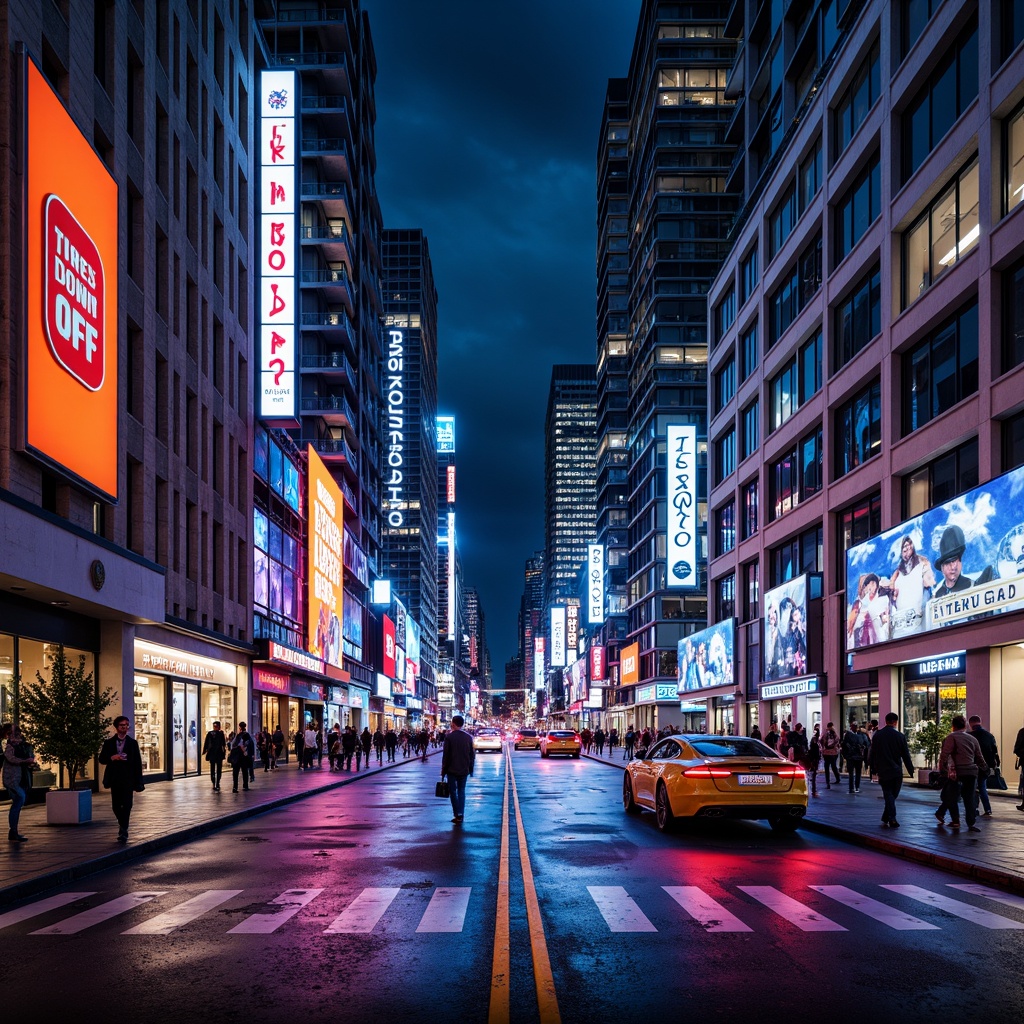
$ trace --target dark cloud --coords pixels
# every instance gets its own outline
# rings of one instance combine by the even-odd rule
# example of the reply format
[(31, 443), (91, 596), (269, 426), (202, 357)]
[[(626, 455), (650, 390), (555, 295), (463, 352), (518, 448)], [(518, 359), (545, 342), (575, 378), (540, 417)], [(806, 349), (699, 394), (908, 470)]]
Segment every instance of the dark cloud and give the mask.
[(456, 415), (458, 533), (467, 584), (481, 591), (496, 685), (502, 685), (504, 662), (516, 652), (516, 626), (525, 560), (544, 544), (544, 418), (552, 364), (594, 360), (596, 155), (607, 78), (626, 76), (641, 0), (362, 0), (369, 15), (378, 68), (376, 87), (377, 186), (386, 227), (421, 227), (428, 236), (439, 302), (440, 411)]

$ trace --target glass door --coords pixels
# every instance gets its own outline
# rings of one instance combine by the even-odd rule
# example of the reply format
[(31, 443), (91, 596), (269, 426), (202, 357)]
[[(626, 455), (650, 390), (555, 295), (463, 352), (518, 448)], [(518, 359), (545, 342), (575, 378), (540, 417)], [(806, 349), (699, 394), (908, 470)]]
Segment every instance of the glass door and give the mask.
[(199, 767), (198, 750), (199, 746), (198, 733), (199, 705), (199, 686), (195, 683), (186, 683), (186, 719), (188, 723), (186, 737), (186, 772), (192, 774), (198, 773)]

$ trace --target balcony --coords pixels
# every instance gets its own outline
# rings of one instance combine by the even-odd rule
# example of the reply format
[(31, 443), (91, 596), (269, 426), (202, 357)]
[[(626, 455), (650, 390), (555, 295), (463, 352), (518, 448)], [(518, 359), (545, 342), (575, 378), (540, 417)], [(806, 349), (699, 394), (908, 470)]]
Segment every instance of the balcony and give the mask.
[(300, 198), (306, 200), (319, 200), (323, 205), (326, 216), (330, 217), (343, 216), (351, 212), (353, 207), (350, 188), (344, 180), (335, 181), (303, 181), (300, 185)]
[(302, 139), (300, 145), (302, 156), (306, 158), (319, 157), (321, 171), (324, 175), (337, 180), (347, 180), (349, 176), (349, 145), (343, 137), (307, 137)]
[(276, 53), (268, 55), (268, 62), (271, 67), (314, 66), (336, 66), (344, 70), (346, 65), (346, 55), (344, 51), (323, 51), (313, 50), (309, 51), (282, 53)]
[(355, 423), (355, 416), (348, 401), (344, 396), (332, 395), (303, 397), (301, 401), (301, 410), (303, 414), (313, 414), (318, 415), (331, 425), (338, 426), (351, 425), (354, 429)]
[(343, 267), (338, 268), (326, 268), (300, 271), (300, 285), (318, 288), (325, 300), (332, 304), (343, 302), (350, 315), (354, 312), (354, 302), (350, 280), (347, 270)]
[(307, 441), (328, 465), (348, 464), (354, 471), (358, 471), (358, 458), (344, 438), (322, 438)]
[(301, 369), (315, 371), (326, 378), (337, 377), (347, 377), (354, 383), (356, 379), (355, 371), (344, 353), (339, 350), (324, 354), (302, 354), (300, 364)]

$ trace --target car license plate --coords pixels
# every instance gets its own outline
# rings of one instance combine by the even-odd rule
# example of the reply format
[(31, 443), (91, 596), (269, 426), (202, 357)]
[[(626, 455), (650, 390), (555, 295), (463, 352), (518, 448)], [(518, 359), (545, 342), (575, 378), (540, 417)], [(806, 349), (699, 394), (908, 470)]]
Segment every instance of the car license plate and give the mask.
[(739, 785), (771, 785), (773, 777), (769, 774), (743, 774), (737, 776)]

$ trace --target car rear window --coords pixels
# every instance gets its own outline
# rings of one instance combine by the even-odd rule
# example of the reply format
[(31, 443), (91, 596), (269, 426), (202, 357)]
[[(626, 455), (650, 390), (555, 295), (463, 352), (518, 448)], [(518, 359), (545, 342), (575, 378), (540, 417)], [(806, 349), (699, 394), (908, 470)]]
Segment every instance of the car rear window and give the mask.
[(748, 757), (769, 757), (778, 758), (778, 754), (765, 744), (757, 740), (741, 737), (723, 737), (715, 738), (690, 740), (690, 744), (699, 755), (706, 757), (729, 757), (733, 756)]
[(494, 729), (482, 729), (478, 731), (477, 735), (483, 737), (488, 737), (501, 736), (501, 731)]
[(569, 739), (575, 738), (575, 731), (553, 730), (548, 733), (549, 738), (562, 739), (571, 738)]
[(520, 731), (520, 735), (523, 737), (535, 737), (537, 734), (537, 730), (525, 729)]

